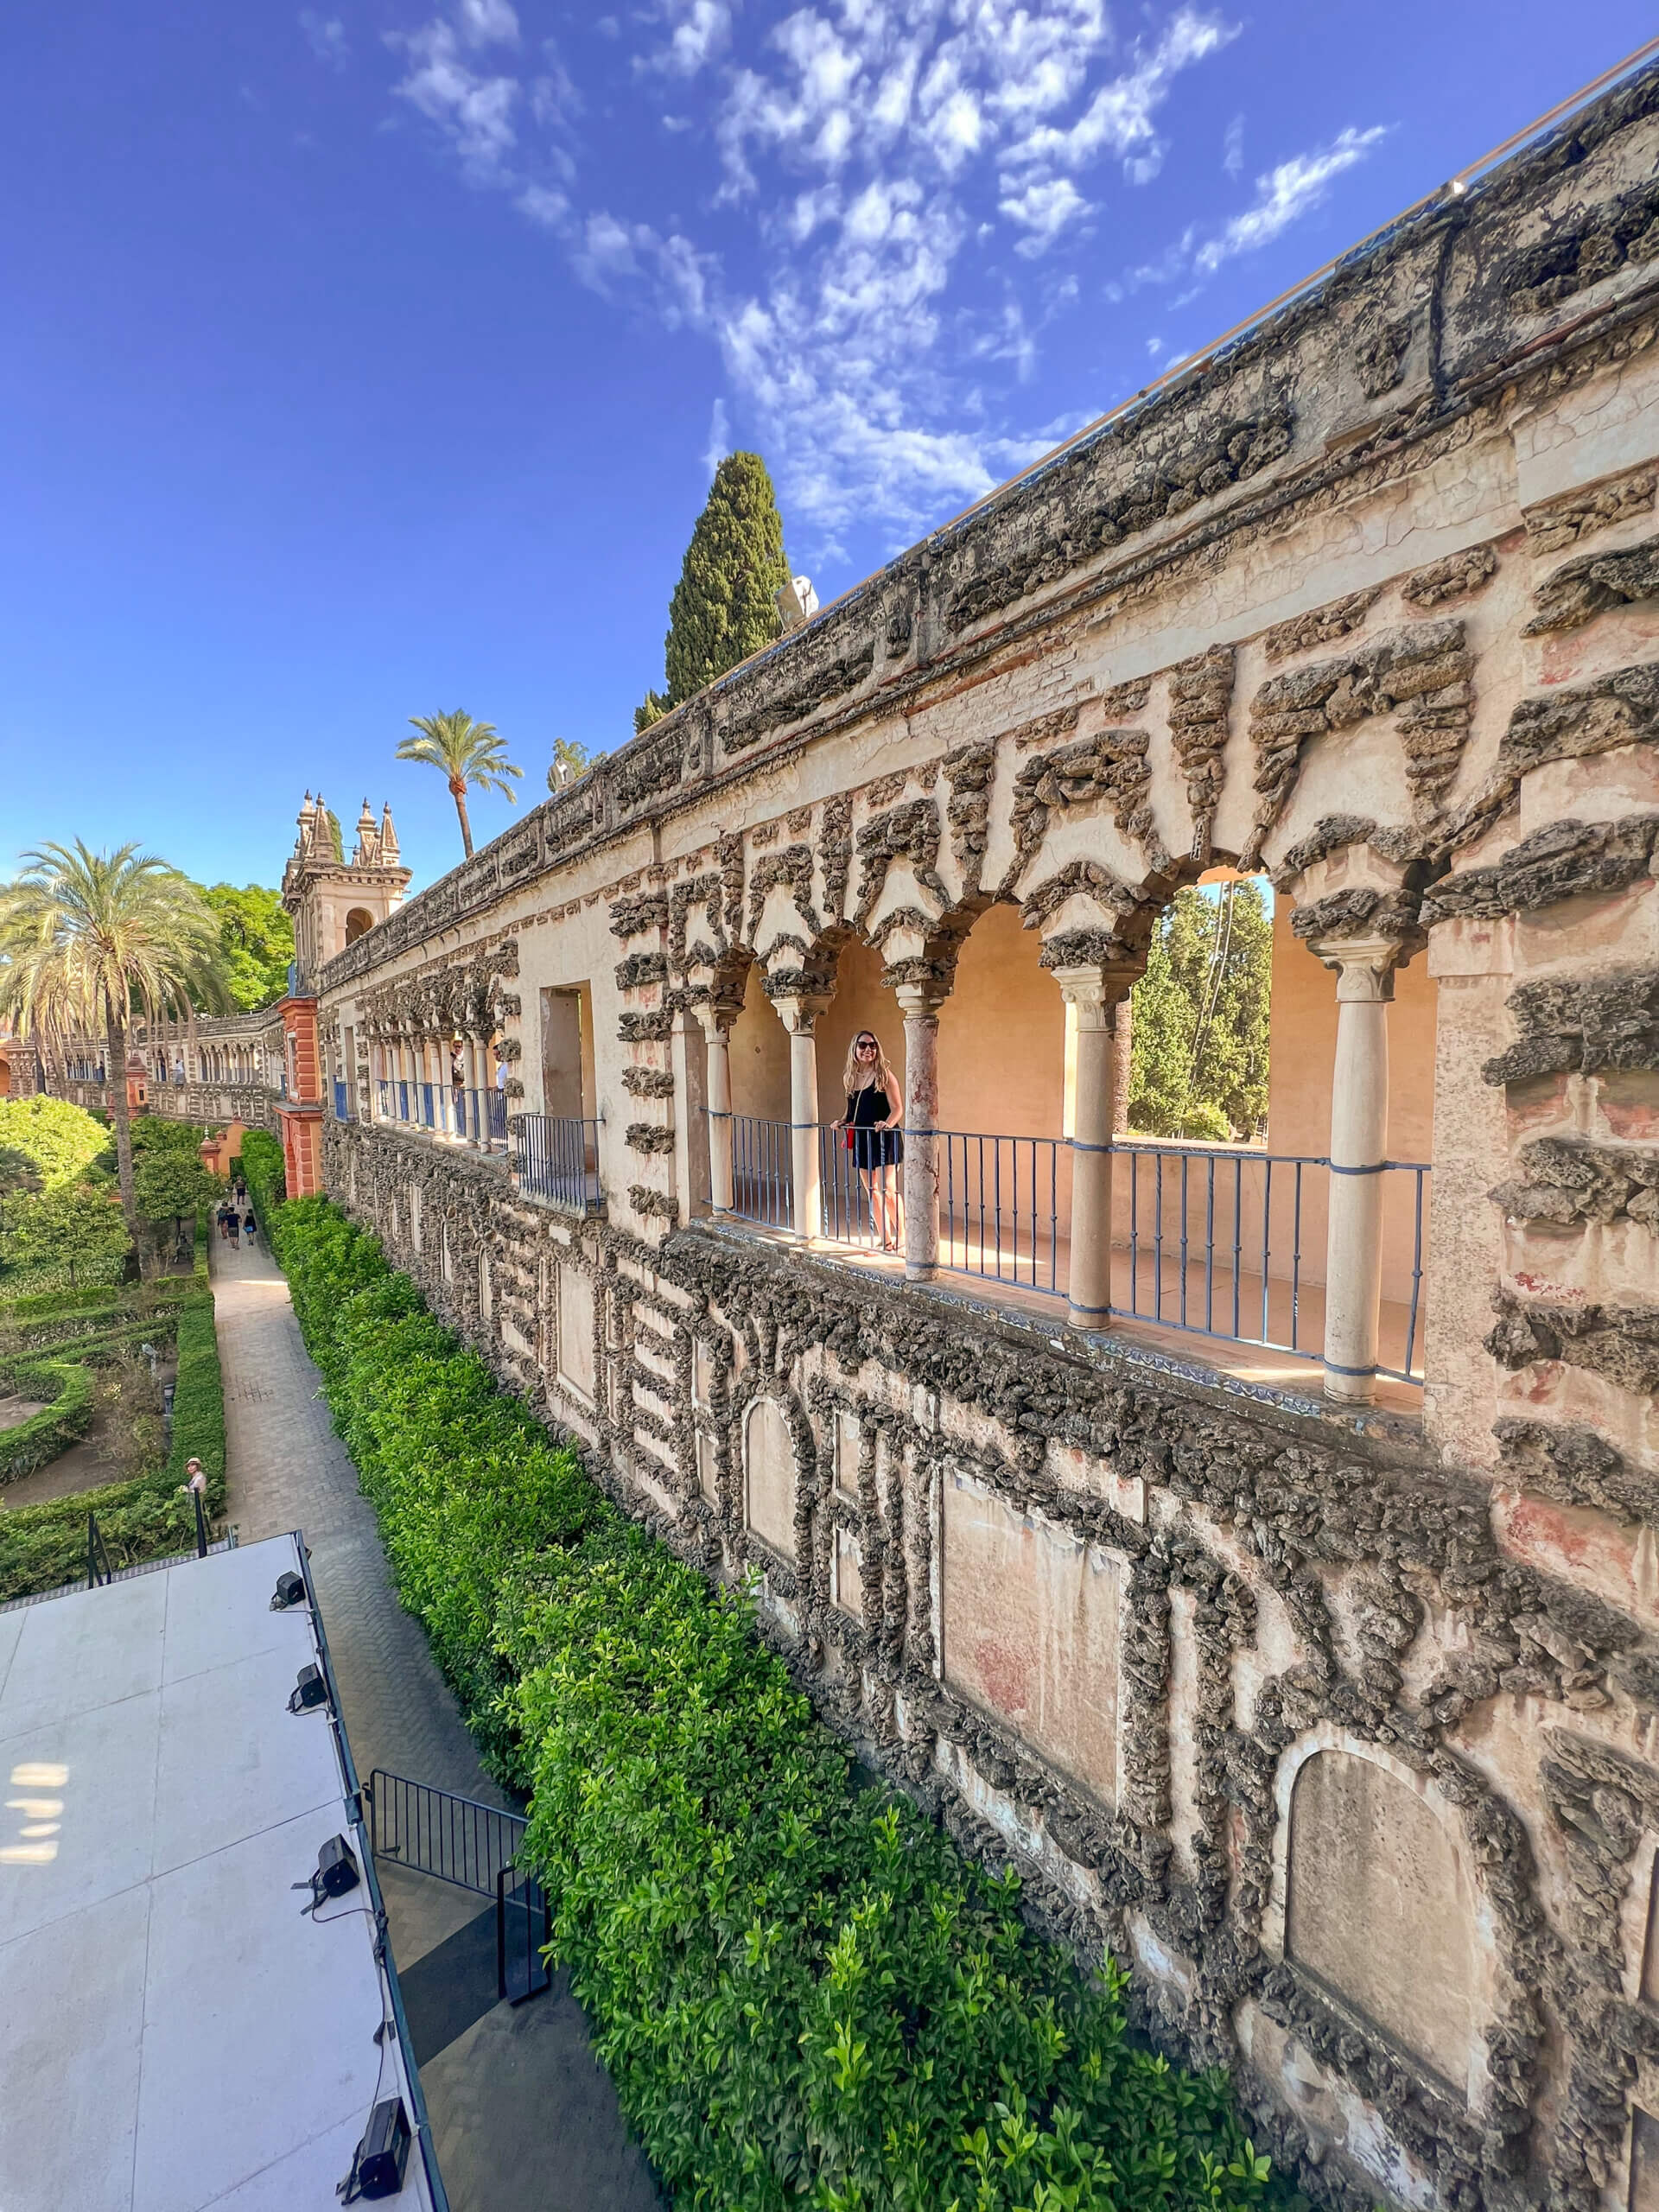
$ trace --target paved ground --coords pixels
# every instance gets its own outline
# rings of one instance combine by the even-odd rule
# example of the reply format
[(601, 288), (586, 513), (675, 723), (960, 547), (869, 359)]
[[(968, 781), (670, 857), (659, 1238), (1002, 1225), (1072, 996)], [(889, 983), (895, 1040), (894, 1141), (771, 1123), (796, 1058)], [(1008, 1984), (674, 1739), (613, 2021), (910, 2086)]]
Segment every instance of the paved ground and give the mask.
[[(217, 1326), (225, 1388), (230, 1516), (245, 1541), (299, 1528), (308, 1541), (353, 1754), (365, 1777), (377, 1765), (451, 1792), (505, 1806), (508, 1801), (484, 1773), (419, 1628), (393, 1596), (372, 1509), (359, 1493), (354, 1468), (331, 1427), (317, 1372), (304, 1350), (283, 1278), (260, 1238), (257, 1250), (213, 1247)], [(560, 1980), (550, 1993), (519, 2008), (496, 2004), (493, 1911), (467, 1893), (386, 1864), (381, 1870), (393, 1941), (442, 2172), (454, 2212), (645, 2212), (661, 2203), (642, 2153), (626, 2134), (610, 2082), (591, 2053), (584, 2017)]]

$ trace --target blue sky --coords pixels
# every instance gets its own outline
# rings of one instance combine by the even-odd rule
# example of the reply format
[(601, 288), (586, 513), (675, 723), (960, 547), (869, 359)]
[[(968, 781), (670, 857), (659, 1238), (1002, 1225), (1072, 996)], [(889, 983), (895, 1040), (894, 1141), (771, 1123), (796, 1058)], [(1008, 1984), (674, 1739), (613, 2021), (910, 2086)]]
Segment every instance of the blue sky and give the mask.
[[(315, 6), (55, 3), (6, 11), (0, 441), (7, 525), (0, 546), (0, 869), (40, 838), (140, 839), (199, 874), (276, 881), (308, 784), (346, 816), (390, 796), (417, 880), (457, 857), (455, 820), (438, 777), (391, 760), (408, 715), (461, 704), (505, 733), (534, 803), (556, 736), (608, 750), (661, 668), (666, 606), (715, 457), (734, 444), (759, 448), (775, 473), (791, 561), (829, 597), (1402, 208), (1637, 45), (1653, 23), (1637, 0), (1396, 0), (1396, 5), (1113, 6), (1092, 0), (817, 0), (806, 7), (660, 0), (607, 14), (530, 0), (320, 0)], [(480, 836), (506, 826), (505, 801), (478, 799)]]

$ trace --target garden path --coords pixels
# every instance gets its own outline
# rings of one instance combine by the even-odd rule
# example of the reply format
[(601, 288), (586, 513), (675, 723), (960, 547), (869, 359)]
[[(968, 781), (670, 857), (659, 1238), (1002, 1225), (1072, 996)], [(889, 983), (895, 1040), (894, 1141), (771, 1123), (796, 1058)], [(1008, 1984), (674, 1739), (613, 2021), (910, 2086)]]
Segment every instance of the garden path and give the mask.
[[(364, 1777), (378, 1765), (445, 1790), (505, 1806), (509, 1800), (485, 1773), (419, 1626), (396, 1600), (373, 1514), (323, 1402), (320, 1375), (305, 1351), (283, 1278), (261, 1238), (257, 1249), (211, 1249), (226, 1420), (228, 1514), (245, 1542), (298, 1528), (306, 1538), (354, 1758)], [(592, 2052), (586, 2020), (560, 1975), (550, 1993), (518, 2009), (494, 2003), (493, 1910), (461, 1891), (383, 1865), (390, 1929), (442, 2172), (454, 2212), (642, 2212), (661, 2204), (643, 2153), (630, 2139), (610, 2082)]]

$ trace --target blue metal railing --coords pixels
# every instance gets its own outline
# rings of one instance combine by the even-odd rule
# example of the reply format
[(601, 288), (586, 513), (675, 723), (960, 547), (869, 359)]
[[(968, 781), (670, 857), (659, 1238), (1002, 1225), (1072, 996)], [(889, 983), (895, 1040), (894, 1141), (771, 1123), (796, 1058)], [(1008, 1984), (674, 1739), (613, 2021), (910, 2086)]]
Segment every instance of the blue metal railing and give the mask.
[(565, 1211), (584, 1213), (598, 1211), (601, 1199), (599, 1170), (599, 1121), (582, 1118), (526, 1115), (515, 1116), (512, 1122), (510, 1151), (513, 1175), (520, 1192)]
[[(1321, 1319), (1310, 1327), (1306, 1309), (1308, 1261), (1322, 1276), (1330, 1165), (1328, 1157), (1118, 1140), (1113, 1155), (1128, 1168), (1128, 1302), (1111, 1306), (1112, 1314), (1220, 1339), (1250, 1343), (1314, 1360), (1323, 1352), (1323, 1284), (1316, 1281)], [(1404, 1191), (1404, 1228), (1409, 1232), (1412, 1260), (1400, 1366), (1378, 1366), (1387, 1378), (1421, 1386), (1421, 1333), (1427, 1163), (1390, 1161), (1384, 1164), (1384, 1234), (1402, 1235), (1399, 1192)], [(1311, 1242), (1306, 1230), (1310, 1213), (1316, 1218)]]
[(766, 1227), (788, 1230), (793, 1226), (793, 1186), (791, 1124), (787, 1122), (734, 1113), (729, 1119), (732, 1132), (733, 1215)]

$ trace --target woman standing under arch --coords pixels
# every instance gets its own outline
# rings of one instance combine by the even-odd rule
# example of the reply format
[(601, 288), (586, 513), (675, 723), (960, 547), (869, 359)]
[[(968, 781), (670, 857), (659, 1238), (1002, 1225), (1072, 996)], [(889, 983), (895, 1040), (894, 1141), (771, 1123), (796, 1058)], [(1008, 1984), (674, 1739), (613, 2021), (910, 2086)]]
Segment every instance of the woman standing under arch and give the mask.
[(847, 1111), (841, 1125), (869, 1202), (873, 1224), (886, 1251), (901, 1251), (904, 1242), (903, 1200), (899, 1171), (904, 1160), (903, 1091), (873, 1031), (860, 1029), (851, 1041), (844, 1072)]

